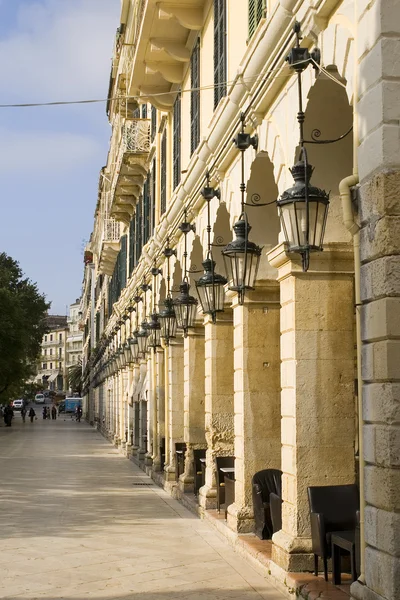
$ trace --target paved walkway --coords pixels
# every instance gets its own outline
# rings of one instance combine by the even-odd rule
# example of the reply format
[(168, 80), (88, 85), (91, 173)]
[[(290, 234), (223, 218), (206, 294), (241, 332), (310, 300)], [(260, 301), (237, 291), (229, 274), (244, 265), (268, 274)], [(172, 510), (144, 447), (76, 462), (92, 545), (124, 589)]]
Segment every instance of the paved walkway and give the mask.
[(123, 457), (95, 431), (84, 423), (76, 423), (67, 418), (48, 422), (41, 419), (23, 424), (18, 414), (11, 428), (0, 427), (0, 598), (9, 600), (22, 599), (81, 600), (85, 599), (136, 600), (279, 600), (284, 597), (277, 591), (228, 545), (207, 523), (196, 518), (151, 481), (144, 473)]

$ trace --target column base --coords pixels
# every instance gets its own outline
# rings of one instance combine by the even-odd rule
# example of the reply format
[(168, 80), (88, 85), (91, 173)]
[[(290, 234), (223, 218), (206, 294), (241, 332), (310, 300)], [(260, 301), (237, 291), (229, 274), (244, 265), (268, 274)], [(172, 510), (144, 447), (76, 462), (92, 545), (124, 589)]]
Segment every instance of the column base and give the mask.
[(199, 506), (206, 510), (216, 509), (217, 505), (217, 499), (216, 501), (217, 492), (216, 488), (207, 486), (209, 485), (205, 485), (200, 488), (199, 493), (198, 499), (199, 503)]
[(183, 473), (179, 478), (178, 487), (179, 485), (179, 490), (184, 493), (187, 493), (194, 492), (194, 480), (193, 476)]
[(138, 453), (139, 447), (134, 445), (132, 446), (131, 447), (131, 456), (136, 456)]
[(238, 533), (250, 533), (254, 532), (254, 514), (252, 509), (248, 507), (240, 507), (234, 503), (229, 505), (227, 511), (227, 524), (229, 528)]
[(165, 481), (168, 482), (174, 482), (175, 480), (175, 468), (174, 466), (166, 465), (164, 467)]
[(157, 456), (153, 456), (152, 459), (152, 467), (155, 472), (160, 472), (161, 470), (161, 459), (159, 455)]
[(144, 457), (145, 466), (152, 466), (153, 461), (152, 456), (150, 453), (146, 453)]
[(282, 530), (274, 534), (272, 538), (273, 543), (272, 548), (272, 560), (282, 568), (289, 572), (314, 571), (314, 556), (312, 552), (312, 542), (310, 538), (293, 538)]
[(144, 449), (138, 448), (137, 455), (136, 455), (139, 460), (144, 462), (145, 458), (146, 452)]

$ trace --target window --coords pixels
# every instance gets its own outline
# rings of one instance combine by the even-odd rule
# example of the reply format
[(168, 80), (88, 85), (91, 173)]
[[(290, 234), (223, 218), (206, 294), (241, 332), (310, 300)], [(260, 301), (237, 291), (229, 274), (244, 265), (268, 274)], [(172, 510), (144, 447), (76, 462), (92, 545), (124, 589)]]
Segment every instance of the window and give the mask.
[(140, 117), (140, 108), (138, 107), (133, 111), (133, 115), (132, 115), (134, 119), (139, 119)]
[(62, 339), (62, 333), (60, 333), (59, 336), (59, 340), (61, 343)]
[(151, 140), (154, 141), (157, 129), (157, 110), (153, 105), (151, 108)]
[(167, 195), (166, 184), (167, 176), (166, 171), (167, 149), (167, 132), (165, 127), (162, 137), (161, 144), (161, 170), (160, 193), (160, 210), (161, 216), (166, 210), (166, 193)]
[(142, 207), (142, 203), (143, 202), (139, 201), (136, 207), (135, 220), (135, 266), (137, 265), (140, 258), (143, 245), (143, 228)]
[(200, 39), (198, 39), (191, 56), (191, 153), (192, 155), (199, 143), (200, 139), (200, 60)]
[(61, 361), (60, 363), (59, 361), (59, 369), (61, 369), (62, 365)]
[(47, 335), (44, 336), (44, 341), (47, 342)]
[(127, 280), (127, 236), (125, 235), (121, 237), (121, 248), (118, 256), (119, 264), (119, 292), (118, 296), (120, 295), (121, 291), (125, 288)]
[(173, 188), (175, 189), (179, 183), (181, 178), (181, 95), (179, 91), (174, 104), (173, 111)]
[(151, 220), (150, 201), (151, 203), (150, 194), (150, 177), (149, 174), (144, 184), (143, 191), (143, 245), (146, 244), (151, 234)]
[(263, 17), (265, 17), (266, 5), (266, 0), (249, 0), (248, 7), (248, 33), (249, 39), (253, 35), (256, 29), (258, 24)]
[(143, 104), (141, 107), (141, 117), (143, 118), (147, 118), (147, 104)]
[(153, 233), (154, 229), (156, 225), (155, 218), (156, 195), (156, 159), (153, 159), (153, 164), (151, 173), (150, 178), (150, 183), (151, 207), (151, 232)]
[(42, 365), (42, 369), (45, 370), (47, 369), (47, 363), (43, 363)]
[(53, 341), (53, 336), (51, 333), (50, 337), (50, 341)]
[(47, 353), (47, 349), (44, 350), (44, 354), (46, 357)]
[(62, 348), (59, 348), (59, 355), (61, 358), (62, 354)]
[(135, 266), (135, 216), (131, 219), (129, 227), (129, 276), (131, 275)]
[(50, 363), (50, 369), (51, 371), (53, 367), (53, 363)]
[(52, 348), (50, 348), (49, 353), (51, 357), (52, 354)]
[(214, 0), (214, 108), (216, 108), (220, 101), (227, 93), (226, 76), (227, 69), (226, 60), (226, 0)]

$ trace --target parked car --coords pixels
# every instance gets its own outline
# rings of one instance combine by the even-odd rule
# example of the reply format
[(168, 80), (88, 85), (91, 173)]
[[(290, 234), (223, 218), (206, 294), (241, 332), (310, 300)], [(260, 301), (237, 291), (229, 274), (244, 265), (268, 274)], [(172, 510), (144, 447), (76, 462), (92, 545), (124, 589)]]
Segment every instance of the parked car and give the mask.
[(58, 406), (58, 410), (59, 414), (61, 413), (65, 413), (65, 402), (61, 402)]
[(35, 399), (35, 403), (38, 404), (44, 404), (45, 402), (45, 398), (43, 393), (38, 393), (40, 394), (36, 394)]
[(25, 400), (21, 399), (17, 399), (13, 401), (13, 409), (16, 410), (21, 410), (25, 405)]

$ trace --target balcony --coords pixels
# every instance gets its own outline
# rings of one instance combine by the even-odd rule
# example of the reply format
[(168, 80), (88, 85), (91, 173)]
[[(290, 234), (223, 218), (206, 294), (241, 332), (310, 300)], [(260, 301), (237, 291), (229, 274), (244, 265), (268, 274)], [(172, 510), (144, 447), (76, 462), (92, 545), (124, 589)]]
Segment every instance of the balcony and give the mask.
[(108, 161), (107, 170), (111, 175), (111, 194), (110, 215), (117, 220), (128, 224), (133, 215), (135, 207), (142, 191), (149, 167), (148, 162), (151, 145), (151, 119), (124, 119), (118, 116), (113, 122), (113, 134)]
[[(130, 12), (120, 15), (126, 26), (122, 38), (119, 38), (114, 50), (113, 75), (114, 92), (110, 96), (126, 95), (133, 98), (141, 95), (160, 110), (170, 110), (176, 95), (176, 84), (181, 85), (190, 59), (191, 49), (196, 38), (196, 33), (202, 29), (206, 15), (207, 3), (203, 0), (179, 0), (179, 2), (152, 2), (144, 0), (138, 0), (133, 4)], [(116, 112), (116, 103), (111, 108), (110, 114)]]
[(113, 218), (103, 218), (99, 263), (99, 269), (100, 273), (106, 274), (111, 276), (113, 272), (115, 264), (120, 248), (121, 224)]

